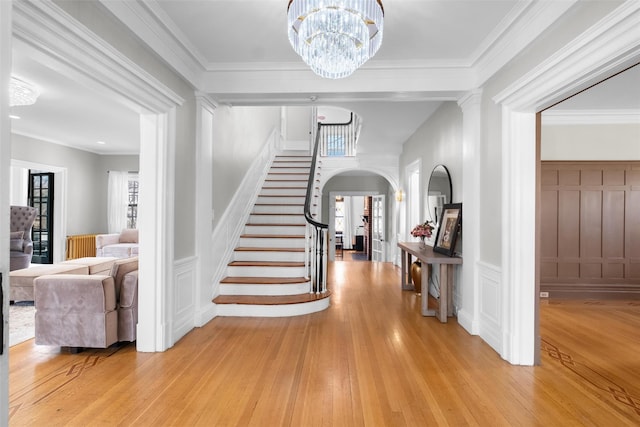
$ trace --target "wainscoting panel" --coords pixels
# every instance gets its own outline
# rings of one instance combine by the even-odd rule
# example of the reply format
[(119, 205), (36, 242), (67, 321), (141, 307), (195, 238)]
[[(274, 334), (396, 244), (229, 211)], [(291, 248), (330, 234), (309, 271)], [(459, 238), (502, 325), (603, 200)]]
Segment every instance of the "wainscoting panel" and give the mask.
[(502, 334), (502, 303), (503, 299), (501, 277), (502, 272), (500, 268), (490, 264), (478, 262), (479, 296), (479, 308), (480, 336), (493, 348), (500, 353), (502, 346), (501, 338)]
[(584, 296), (603, 297), (624, 294), (640, 294), (640, 278), (637, 267), (640, 263), (640, 183), (640, 162), (549, 162), (542, 162), (541, 225), (541, 290), (549, 292), (551, 296)]
[(175, 262), (174, 267), (174, 276), (173, 280), (174, 286), (173, 301), (170, 305), (173, 309), (172, 333), (173, 343), (177, 342), (182, 337), (195, 327), (195, 318), (196, 308), (195, 301), (197, 257), (189, 257)]

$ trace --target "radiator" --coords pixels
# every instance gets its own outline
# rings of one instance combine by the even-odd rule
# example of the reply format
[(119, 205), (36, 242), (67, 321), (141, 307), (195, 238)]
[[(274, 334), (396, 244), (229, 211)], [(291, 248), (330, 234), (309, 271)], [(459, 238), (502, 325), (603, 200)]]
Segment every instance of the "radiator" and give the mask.
[(85, 257), (96, 257), (96, 234), (85, 234), (83, 235), (77, 235), (67, 236), (66, 245), (66, 258), (67, 260)]

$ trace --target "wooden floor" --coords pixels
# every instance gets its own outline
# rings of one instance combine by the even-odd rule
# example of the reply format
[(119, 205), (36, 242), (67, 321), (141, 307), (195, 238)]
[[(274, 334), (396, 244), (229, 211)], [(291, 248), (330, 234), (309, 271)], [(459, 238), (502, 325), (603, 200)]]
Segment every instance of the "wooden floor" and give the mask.
[(134, 425), (139, 426), (399, 426), (470, 425), (491, 426), (640, 425), (640, 305), (636, 302), (581, 302), (543, 303), (541, 308), (542, 366), (532, 367), (511, 366), (477, 336), (471, 336), (452, 319), (446, 324), (419, 315), (419, 299), (411, 292), (399, 290), (400, 270), (384, 263), (337, 261), (330, 266), (331, 306), (327, 311), (301, 317), (261, 319), (241, 318), (217, 318), (205, 326), (191, 332), (166, 353), (137, 353), (133, 345), (75, 354), (60, 354), (56, 347), (34, 346), (33, 339), (10, 349), (10, 425), (52, 426)]

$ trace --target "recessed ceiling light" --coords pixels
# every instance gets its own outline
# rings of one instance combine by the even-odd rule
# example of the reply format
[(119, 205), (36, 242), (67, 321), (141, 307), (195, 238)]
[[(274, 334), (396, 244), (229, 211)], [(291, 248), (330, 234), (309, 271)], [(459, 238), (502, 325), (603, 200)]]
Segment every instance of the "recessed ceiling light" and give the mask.
[(107, 143), (104, 141), (97, 141), (97, 144), (104, 145)]
[(14, 115), (9, 115), (9, 118), (12, 119), (16, 119), (16, 120), (21, 118), (20, 116)]

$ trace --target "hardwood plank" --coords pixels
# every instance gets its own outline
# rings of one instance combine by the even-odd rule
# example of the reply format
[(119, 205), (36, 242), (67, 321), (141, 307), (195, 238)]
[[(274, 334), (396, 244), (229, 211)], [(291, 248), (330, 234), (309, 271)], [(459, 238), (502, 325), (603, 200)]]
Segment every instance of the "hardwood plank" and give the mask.
[(329, 264), (328, 282), (333, 295), (330, 309), (306, 316), (282, 318), (218, 318), (184, 336), (174, 347), (162, 353), (137, 353), (133, 344), (63, 355), (56, 347), (36, 346), (32, 339), (9, 349), (10, 425), (100, 425), (183, 426), (240, 425), (244, 426), (475, 425), (507, 426), (516, 425), (640, 425), (640, 339), (640, 304), (636, 301), (546, 301), (541, 305), (542, 365), (534, 367), (510, 366), (479, 337), (470, 335), (452, 319), (446, 324), (420, 315), (420, 298), (413, 292), (400, 290), (400, 270), (388, 264), (344, 260)]

